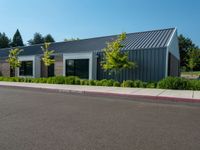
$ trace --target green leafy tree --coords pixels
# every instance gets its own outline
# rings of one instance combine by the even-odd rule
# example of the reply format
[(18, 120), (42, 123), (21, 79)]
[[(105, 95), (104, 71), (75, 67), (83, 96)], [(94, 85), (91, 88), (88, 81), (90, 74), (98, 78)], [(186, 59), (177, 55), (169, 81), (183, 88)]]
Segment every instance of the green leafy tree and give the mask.
[(10, 40), (6, 35), (5, 33), (0, 33), (0, 48), (9, 48), (10, 46)]
[(23, 40), (21, 35), (18, 29), (17, 30), (13, 37), (12, 44), (11, 42), (12, 47), (24, 46)]
[(42, 59), (45, 65), (45, 66), (49, 67), (47, 66), (51, 66), (50, 65), (55, 63), (55, 60), (51, 58), (51, 56), (54, 52), (54, 50), (49, 50), (49, 47), (51, 43), (43, 43), (45, 44), (41, 47), (43, 51), (43, 55)]
[(47, 34), (44, 38), (44, 42), (49, 43), (55, 42), (55, 41), (51, 34)]
[(64, 39), (64, 42), (73, 41), (81, 40), (78, 38), (71, 38), (67, 39), (68, 38)]
[(191, 70), (189, 71), (193, 72), (193, 70), (198, 64), (199, 66), (200, 58), (200, 50), (196, 49), (192, 48), (194, 49), (190, 49), (188, 52), (188, 56), (189, 56), (187, 60), (187, 67)]
[(7, 61), (9, 63), (11, 70), (11, 76), (14, 76), (15, 72), (15, 69), (21, 66), (21, 63), (18, 58), (19, 55), (22, 51), (22, 49), (18, 48), (13, 48), (15, 49), (12, 49), (9, 51), (9, 55)]
[(115, 73), (117, 79), (118, 74), (124, 69), (136, 68), (135, 67), (137, 66), (135, 62), (132, 62), (128, 60), (128, 52), (122, 51), (121, 49), (125, 46), (121, 44), (126, 38), (126, 33), (121, 33), (123, 34), (119, 35), (117, 39), (111, 42), (109, 42), (108, 41), (107, 46), (104, 50), (103, 48), (104, 56), (104, 58), (102, 62), (101, 61), (102, 66), (105, 71), (109, 71), (109, 73)]
[(41, 44), (44, 43), (44, 39), (42, 35), (39, 33), (35, 33), (33, 39), (32, 39), (28, 41), (29, 45)]
[(180, 34), (178, 38), (179, 42), (180, 58), (180, 64), (182, 68), (183, 66), (187, 67), (187, 61), (189, 57), (189, 53), (190, 49), (196, 49), (198, 48), (193, 42), (191, 39), (184, 37), (181, 33), (181, 36)]

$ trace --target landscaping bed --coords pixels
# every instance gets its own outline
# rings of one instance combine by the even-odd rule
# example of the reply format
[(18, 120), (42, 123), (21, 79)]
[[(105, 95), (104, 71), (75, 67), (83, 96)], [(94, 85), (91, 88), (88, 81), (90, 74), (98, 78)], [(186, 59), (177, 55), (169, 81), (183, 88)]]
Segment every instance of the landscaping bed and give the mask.
[(62, 84), (77, 85), (81, 85), (100, 86), (104, 86), (123, 87), (144, 88), (152, 88), (169, 89), (188, 90), (200, 90), (200, 80), (192, 80), (176, 77), (168, 77), (158, 82), (143, 82), (139, 80), (128, 80), (124, 81), (121, 83), (117, 81), (111, 79), (109, 80), (105, 79), (101, 80), (87, 80), (81, 79), (77, 77), (71, 76), (66, 77), (60, 76), (56, 76), (58, 77), (40, 78), (30, 78), (10, 77), (0, 77), (0, 81), (18, 82), (37, 83), (57, 84)]

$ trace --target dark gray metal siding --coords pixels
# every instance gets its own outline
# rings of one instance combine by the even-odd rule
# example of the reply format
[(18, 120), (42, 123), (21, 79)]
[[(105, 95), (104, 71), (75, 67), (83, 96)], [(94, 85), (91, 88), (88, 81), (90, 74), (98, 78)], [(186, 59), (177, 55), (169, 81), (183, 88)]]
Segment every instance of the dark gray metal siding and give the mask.
[(168, 59), (168, 76), (179, 76), (180, 74), (179, 70), (180, 71), (179, 69), (180, 67), (180, 63), (179, 59), (169, 52)]
[[(127, 69), (122, 71), (119, 76), (118, 81), (129, 80), (133, 80), (152, 81), (158, 81), (164, 78), (165, 77), (166, 65), (166, 48), (155, 48), (157, 49), (130, 50), (128, 51), (129, 55), (129, 59), (130, 61), (134, 61), (137, 63), (138, 67), (134, 69)], [(100, 63), (101, 62), (103, 58), (103, 54), (102, 52), (98, 52), (97, 55), (99, 56), (98, 58), (97, 65), (98, 63), (97, 72), (97, 79), (115, 79), (117, 78), (113, 75), (109, 75), (109, 73), (104, 71), (101, 66)]]

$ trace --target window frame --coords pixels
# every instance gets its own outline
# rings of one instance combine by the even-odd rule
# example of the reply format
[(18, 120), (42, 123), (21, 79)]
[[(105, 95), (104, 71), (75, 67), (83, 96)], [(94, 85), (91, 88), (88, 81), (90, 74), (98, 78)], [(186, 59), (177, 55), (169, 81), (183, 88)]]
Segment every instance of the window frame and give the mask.
[[(33, 76), (33, 71), (34, 73), (33, 69), (34, 65), (33, 66), (33, 61), (31, 60), (23, 60), (25, 61), (21, 61), (21, 66), (19, 68), (19, 76)], [(29, 67), (27, 64), (27, 63), (32, 63), (28, 65), (30, 65)], [(27, 70), (28, 69), (30, 70)]]
[[(88, 58), (85, 58), (81, 59), (66, 59), (65, 62), (65, 76), (77, 76), (81, 78), (82, 79), (89, 79), (89, 60)], [(82, 64), (79, 62), (83, 61), (82, 65), (83, 65), (80, 69), (79, 65)], [(71, 63), (73, 65), (68, 65)]]
[(97, 75), (96, 72), (97, 74), (96, 70), (97, 72), (97, 57), (96, 53), (92, 52), (84, 52), (80, 53), (63, 53), (63, 76), (67, 75), (65, 74), (66, 72), (66, 63), (65, 65), (66, 61), (64, 60), (69, 59), (89, 59), (89, 80), (93, 80), (91, 79), (95, 80)]

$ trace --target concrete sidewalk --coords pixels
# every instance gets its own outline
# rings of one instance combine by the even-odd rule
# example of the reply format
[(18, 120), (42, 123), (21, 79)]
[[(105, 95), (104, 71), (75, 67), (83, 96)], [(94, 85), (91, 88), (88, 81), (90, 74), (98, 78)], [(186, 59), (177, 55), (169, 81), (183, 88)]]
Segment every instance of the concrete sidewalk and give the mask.
[(166, 99), (180, 101), (196, 102), (200, 102), (200, 91), (179, 90), (173, 90), (157, 89), (137, 88), (133, 88), (113, 87), (95, 86), (91, 86), (71, 85), (51, 84), (30, 83), (12, 82), (11, 82), (0, 82), (0, 86), (18, 87), (27, 88), (43, 89), (48, 90), (52, 90), (60, 92), (73, 92), (93, 94), (115, 95), (134, 97), (144, 97), (154, 99)]

